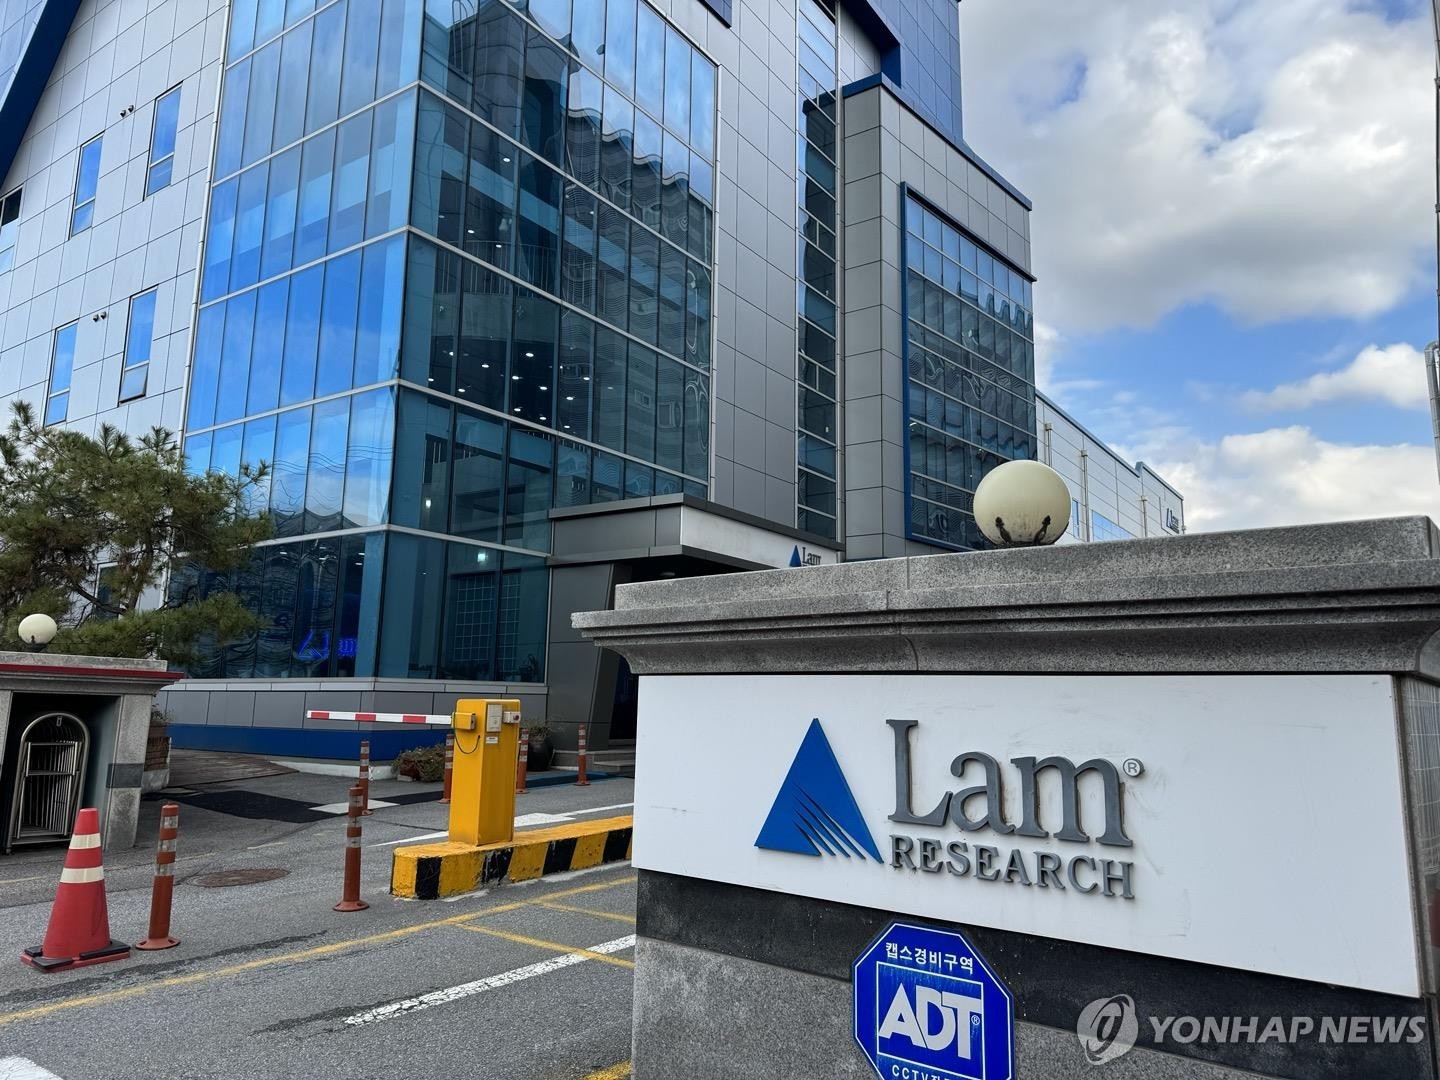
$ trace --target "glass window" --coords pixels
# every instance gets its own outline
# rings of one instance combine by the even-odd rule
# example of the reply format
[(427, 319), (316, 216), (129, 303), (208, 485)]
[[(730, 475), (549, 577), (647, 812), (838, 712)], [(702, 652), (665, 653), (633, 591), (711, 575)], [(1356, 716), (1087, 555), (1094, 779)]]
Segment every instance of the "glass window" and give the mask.
[(656, 340), (660, 348), (676, 356), (686, 356), (686, 304), (688, 284), (686, 256), (671, 246), (662, 244), (660, 248), (660, 266), (658, 302), (659, 314), (658, 332)]
[(300, 535), (304, 526), (303, 517), (308, 466), (311, 423), (311, 408), (306, 407), (279, 413), (271, 493), (271, 510), (277, 535), (282, 536)]
[(548, 620), (548, 593), (549, 571), (543, 558), (505, 552), (496, 651), (496, 675), (502, 680), (520, 682), (541, 682), (544, 678), (545, 645)]
[(235, 0), (232, 4), (228, 48), (228, 59), (232, 61), (250, 51), (254, 46), (257, 0)]
[(538, 159), (526, 154), (520, 161), (517, 266), (517, 273), (525, 280), (548, 292), (558, 293), (558, 266), (560, 246), (561, 199), (563, 186), (560, 174)]
[[(529, 14), (550, 36), (562, 41), (570, 31), (571, 13), (571, 0), (529, 0)], [(582, 4), (593, 2), (593, 0), (581, 0)]]
[(238, 477), (242, 453), (243, 424), (234, 424), (217, 430), (213, 434), (213, 443), (209, 471), (232, 477)]
[(423, 242), (412, 241), (410, 248), (402, 348), (402, 373), (404, 378), (442, 393), (453, 393), (460, 300), (459, 257)]
[(665, 55), (665, 108), (664, 123), (667, 128), (684, 138), (688, 138), (691, 118), (691, 48), (675, 28), (667, 27)]
[(636, 223), (631, 230), (629, 315), (628, 326), (630, 333), (652, 344), (656, 340), (657, 318), (657, 305), (660, 239)]
[(276, 40), (252, 57), (246, 111), (241, 167), (256, 161), (271, 151), (277, 100), (281, 43)]
[(330, 252), (341, 250), (360, 242), (364, 238), (372, 122), (372, 112), (365, 112), (342, 123), (338, 128), (329, 242)]
[(626, 340), (618, 334), (603, 328), (597, 328), (595, 342), (595, 369), (593, 385), (594, 407), (592, 425), (594, 441), (618, 450), (625, 447), (625, 418), (627, 354)]
[(568, 56), (560, 47), (539, 33), (532, 31), (528, 39), (523, 99), (521, 142), (557, 165), (563, 161), (563, 142), (568, 81)]
[(664, 115), (665, 99), (666, 43), (666, 26), (664, 20), (646, 3), (639, 3), (638, 9), (636, 79), (635, 88), (636, 102), (653, 117), (659, 118)]
[(371, 238), (401, 227), (406, 223), (410, 199), (411, 166), (414, 143), (416, 102), (413, 93), (379, 104), (374, 111), (374, 131), (371, 150), (368, 203), (366, 214), (366, 237)]
[(271, 410), (278, 405), (280, 396), (290, 280), (281, 279), (263, 286), (258, 293), (256, 319), (246, 411), (250, 414)]
[(504, 411), (508, 380), (509, 333), (514, 305), (514, 287), (511, 282), (485, 268), (462, 260), (461, 285), (464, 298), (461, 314), (458, 365), (456, 371), (456, 393), (475, 404)]
[(527, 290), (521, 290), (516, 293), (510, 381), (510, 413), (528, 420), (549, 424), (553, 416), (554, 376), (557, 342), (558, 305)]
[(716, 100), (716, 68), (697, 51), (692, 51), (690, 132), (689, 139), (691, 146), (709, 161), (713, 161), (715, 156), (714, 144)]
[[(557, 415), (555, 427), (577, 438), (590, 438), (590, 395), (592, 380), (594, 323), (587, 318), (567, 310), (561, 312), (560, 331), (560, 349), (557, 373)], [(578, 474), (588, 476), (588, 464), (586, 470)]]
[(194, 338), (194, 349), (190, 379), (187, 428), (191, 430), (210, 426), (214, 420), (222, 337), (226, 304), (220, 303), (199, 310)]
[(551, 482), (553, 446), (550, 436), (519, 427), (511, 427), (510, 432), (510, 451), (506, 486), (505, 539), (507, 543), (538, 550), (547, 550), (550, 545), (549, 511), (552, 504)]
[(238, 180), (232, 179), (214, 187), (211, 197), (209, 228), (204, 251), (205, 262), (201, 295), (201, 303), (226, 295), (229, 288), (230, 261), (233, 252), (234, 230)]
[(145, 191), (146, 197), (171, 184), (172, 178), (179, 111), (181, 87), (177, 86), (156, 100), (153, 112), (150, 154)]
[(560, 279), (562, 298), (588, 311), (593, 310), (595, 297), (596, 197), (576, 184), (567, 184), (564, 197), (564, 238)]
[(118, 400), (122, 402), (145, 395), (154, 334), (154, 320), (157, 292), (153, 289), (132, 299), (130, 304), (129, 319)]
[(636, 8), (636, 0), (611, 0), (607, 5), (607, 25), (605, 41), (605, 77), (627, 95), (633, 95), (635, 86)]
[(495, 420), (461, 409), (457, 410), (453, 458), (451, 531), (456, 535), (474, 539), (499, 540), (504, 481), (502, 462), (504, 426)]
[(55, 331), (52, 346), (52, 357), (43, 422), (46, 426), (66, 421), (68, 414), (68, 402), (72, 376), (77, 332), (77, 324), (72, 324)]
[(473, 102), (474, 112), (507, 135), (518, 137), (520, 132), (521, 106), (525, 67), (525, 23), (505, 5), (491, 4), (488, 12), (477, 19), (475, 26), (475, 78)]
[(442, 620), (442, 601), (446, 584), (445, 542), (393, 533), (388, 539), (385, 563), (386, 586), (383, 591), (378, 670), (379, 676), (397, 678), (433, 678), (438, 672), (437, 646)]
[(661, 230), (665, 238), (683, 248), (687, 243), (689, 202), (688, 197), (689, 150), (678, 137), (667, 131), (664, 136), (661, 206)]
[(18, 188), (0, 199), (0, 274), (7, 271), (13, 266), (15, 245), (18, 237), (18, 220), (20, 213), (23, 190)]
[(294, 620), (289, 645), (291, 675), (316, 678), (332, 672), (332, 655), (335, 650), (332, 639), (337, 603), (341, 540), (328, 538), (297, 545), (299, 553), (293, 573), (286, 573), (281, 577), (286, 593), (294, 597)]
[(636, 113), (636, 124), (634, 136), (634, 170), (632, 190), (634, 215), (652, 229), (660, 230), (662, 221), (662, 159), (664, 140), (660, 124), (643, 113)]
[(375, 0), (366, 3), (356, 2), (349, 3), (342, 74), (339, 114), (343, 117), (375, 99), (378, 60), (381, 43), (380, 26), (376, 25), (379, 14)]
[(273, 143), (277, 148), (288, 146), (301, 138), (305, 132), (306, 102), (310, 78), (310, 62), (314, 24), (313, 19), (290, 31), (281, 41), (281, 59), (278, 80), (277, 101), (283, 103), (275, 112)]
[(342, 524), (346, 528), (380, 524), (387, 520), (389, 490), (395, 441), (395, 401), (393, 388), (385, 388), (354, 395), (351, 400)]
[(623, 209), (629, 209), (632, 159), (632, 134), (634, 127), (634, 107), (612, 87), (605, 87), (600, 169), (600, 190), (602, 195)]
[(248, 57), (228, 70), (224, 77), (216, 149), (215, 173), (216, 177), (226, 177), (241, 168), (244, 143), (244, 133), (251, 63)]
[(331, 129), (313, 137), (304, 144), (301, 164), (299, 208), (294, 263), (301, 266), (325, 255), (329, 226), (332, 177), (335, 146), (335, 130)]
[[(276, 428), (276, 419), (273, 415), (248, 421), (244, 426), (244, 432), (241, 464), (257, 472), (262, 465), (268, 466), (274, 455)], [(244, 498), (247, 509), (252, 515), (267, 512), (270, 500), (273, 474), (267, 471), (267, 475), (252, 482), (245, 492)]]
[(654, 492), (654, 469), (648, 466), (642, 465), (628, 460), (625, 464), (624, 483), (625, 498), (641, 498), (651, 496)]
[(306, 114), (306, 132), (312, 132), (336, 120), (342, 79), (342, 60), (344, 49), (346, 7), (342, 4), (335, 4), (318, 14), (314, 21), (314, 39), (310, 66), (309, 89)]
[(399, 401), (399, 416), (396, 432), (397, 450), (390, 519), (393, 524), (441, 532), (447, 531), (449, 503), (449, 466), (451, 453), (452, 407), (431, 398), (413, 392), (402, 392)]
[(711, 311), (711, 275), (707, 266), (692, 260), (689, 264), (689, 285), (687, 293), (686, 336), (686, 359), (702, 369), (708, 369), (710, 362)]
[(353, 382), (361, 258), (360, 252), (353, 252), (326, 263), (324, 296), (322, 309), (316, 384), (316, 396), (323, 396), (350, 388)]
[(257, 296), (254, 290), (231, 298), (226, 305), (226, 314), (215, 415), (216, 422), (221, 423), (238, 418), (245, 412)]
[(263, 43), (282, 30), (284, 19), (285, 0), (260, 0), (257, 11), (254, 39), (257, 44)]
[(562, 441), (557, 444), (556, 460), (555, 503), (557, 507), (585, 505), (591, 501), (590, 490), (591, 452), (589, 448)]
[(602, 201), (598, 208), (596, 296), (595, 310), (597, 315), (616, 326), (626, 326), (628, 315), (628, 256), (629, 220), (620, 212)]
[(571, 46), (582, 62), (598, 72), (602, 69), (605, 44), (605, 0), (579, 0), (573, 13), (571, 31)]
[(445, 241), (459, 247), (461, 238), (466, 179), (468, 124), (464, 117), (429, 94), (421, 94), (413, 192), (412, 224)]
[(515, 235), (516, 173), (515, 151), (512, 144), (496, 135), (482, 124), (474, 123), (471, 129), (463, 244), (465, 251), (505, 270), (511, 269)]
[(342, 527), (341, 519), (350, 408), (350, 398), (342, 397), (314, 405), (306, 496), (306, 531), (327, 531)]
[(291, 404), (315, 397), (316, 365), (325, 266), (317, 265), (295, 274), (290, 280), (290, 300), (286, 328), (281, 388), (281, 404)]
[(405, 242), (403, 236), (396, 236), (364, 248), (358, 315), (354, 385), (361, 386), (392, 379), (398, 376), (405, 265)]
[(653, 461), (655, 450), (656, 397), (656, 355), (652, 350), (631, 341), (628, 348), (627, 383), (626, 437), (625, 451), (633, 456)]
[(379, 49), (376, 96), (381, 97), (418, 77), (420, 39), (423, 23), (422, 0), (384, 0), (379, 33)]
[(269, 165), (269, 186), (264, 218), (264, 231), (259, 274), (261, 280), (268, 279), (291, 268), (294, 246), (301, 160), (301, 148), (295, 147), (272, 159)]
[(263, 163), (240, 175), (236, 206), (234, 251), (231, 263), (229, 290), (233, 292), (250, 286), (258, 280), (260, 267), (266, 197), (268, 184), (268, 163)]
[(202, 476), (206, 474), (209, 465), (212, 437), (210, 433), (206, 432), (198, 435), (187, 437), (184, 442), (184, 451), (186, 462), (186, 472), (192, 476)]
[(684, 371), (685, 384), (684, 393), (684, 473), (704, 479), (709, 477), (709, 412), (708, 381), (705, 376), (687, 367)]
[(102, 147), (102, 136), (97, 136), (81, 146), (79, 150), (71, 220), (70, 235), (74, 235), (89, 227), (93, 220), (95, 199), (97, 191)]
[(592, 188), (599, 185), (601, 122), (603, 103), (603, 83), (594, 73), (584, 68), (578, 68), (571, 73), (567, 111), (567, 130), (565, 140), (566, 166), (571, 175)]

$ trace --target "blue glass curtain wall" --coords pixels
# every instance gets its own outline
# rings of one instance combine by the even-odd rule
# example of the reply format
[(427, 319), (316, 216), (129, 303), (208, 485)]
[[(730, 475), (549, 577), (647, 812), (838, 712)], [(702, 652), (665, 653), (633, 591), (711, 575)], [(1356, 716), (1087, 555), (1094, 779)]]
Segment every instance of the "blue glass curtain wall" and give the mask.
[(970, 548), (986, 546), (973, 517), (973, 492), (985, 473), (1003, 461), (1035, 457), (1034, 337), (1031, 281), (974, 241), (924, 202), (911, 195), (905, 201), (904, 268), (905, 304), (909, 319), (906, 339), (909, 481), (908, 536), (945, 547)]

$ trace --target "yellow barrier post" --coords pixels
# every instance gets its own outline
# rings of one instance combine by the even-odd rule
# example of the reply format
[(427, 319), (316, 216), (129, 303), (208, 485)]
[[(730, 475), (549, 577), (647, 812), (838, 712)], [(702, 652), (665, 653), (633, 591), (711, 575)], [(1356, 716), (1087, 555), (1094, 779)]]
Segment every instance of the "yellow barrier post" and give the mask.
[(517, 699), (465, 699), (457, 702), (452, 718), (455, 739), (448, 841), (478, 846), (508, 843), (514, 839), (515, 773), (520, 731), (521, 705)]

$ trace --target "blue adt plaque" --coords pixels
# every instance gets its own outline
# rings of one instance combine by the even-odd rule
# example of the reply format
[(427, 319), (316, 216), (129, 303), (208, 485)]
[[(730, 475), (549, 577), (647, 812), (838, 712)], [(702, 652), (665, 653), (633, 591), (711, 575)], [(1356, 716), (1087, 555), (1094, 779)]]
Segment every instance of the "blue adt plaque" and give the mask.
[(1009, 993), (961, 933), (895, 923), (862, 954), (854, 965), (855, 1038), (883, 1080), (1013, 1080), (1013, 1002)]

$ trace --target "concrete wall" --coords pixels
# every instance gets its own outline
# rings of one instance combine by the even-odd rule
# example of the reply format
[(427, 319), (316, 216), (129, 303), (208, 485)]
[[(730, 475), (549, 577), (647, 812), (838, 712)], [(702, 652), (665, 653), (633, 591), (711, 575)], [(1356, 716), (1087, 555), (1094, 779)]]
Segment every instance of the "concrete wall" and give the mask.
[[(218, 67), (227, 7), (225, 0), (85, 0), (10, 171), (0, 184), (0, 194), (24, 186), (14, 268), (0, 276), (0, 408), (19, 398), (42, 408), (49, 378), (54, 330), (79, 320), (68, 425), (90, 433), (106, 422), (139, 433), (158, 423), (176, 431), (181, 425), (195, 274), (208, 181)], [(147, 396), (122, 405), (117, 403), (131, 296), (159, 286)], [(172, 184), (146, 199), (145, 188), (155, 99), (176, 85), (183, 85)], [(69, 232), (79, 147), (97, 135), (104, 135), (93, 225), (71, 238)]]
[(932, 553), (937, 549), (905, 540), (904, 326), (902, 317), (901, 184), (906, 184), (1028, 274), (1031, 267), (1028, 208), (940, 133), (908, 109), (888, 86), (881, 84), (845, 97), (842, 113), (843, 153), (844, 263), (843, 376), (846, 533), (847, 554), (852, 559)]

